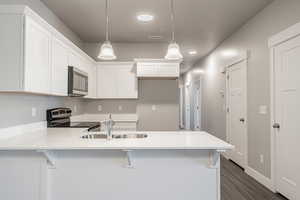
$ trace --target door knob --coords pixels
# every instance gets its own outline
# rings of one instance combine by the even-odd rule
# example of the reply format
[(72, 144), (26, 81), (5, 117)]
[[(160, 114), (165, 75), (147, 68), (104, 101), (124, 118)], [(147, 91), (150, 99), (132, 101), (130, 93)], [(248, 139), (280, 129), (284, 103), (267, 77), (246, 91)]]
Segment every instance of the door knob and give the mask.
[(278, 123), (274, 123), (273, 126), (274, 129), (280, 129), (280, 124)]
[(245, 119), (244, 118), (240, 118), (240, 122), (245, 122)]

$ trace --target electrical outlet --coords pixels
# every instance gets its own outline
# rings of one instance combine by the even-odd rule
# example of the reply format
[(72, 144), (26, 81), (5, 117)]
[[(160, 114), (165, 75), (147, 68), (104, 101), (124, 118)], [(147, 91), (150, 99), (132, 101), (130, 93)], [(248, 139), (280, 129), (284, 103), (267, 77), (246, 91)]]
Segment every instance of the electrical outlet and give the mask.
[(102, 110), (102, 105), (98, 105), (98, 111), (101, 112)]
[(34, 107), (33, 106), (31, 111), (32, 117), (36, 117), (37, 113), (37, 109)]
[(260, 161), (262, 165), (264, 162), (264, 155), (260, 154)]
[(77, 111), (77, 107), (78, 106), (74, 105), (74, 110), (75, 114)]
[(123, 108), (120, 104), (118, 107), (119, 112), (120, 111), (124, 110), (123, 109)]
[(156, 109), (156, 105), (152, 105), (151, 109), (152, 107), (152, 111), (156, 111), (157, 107)]

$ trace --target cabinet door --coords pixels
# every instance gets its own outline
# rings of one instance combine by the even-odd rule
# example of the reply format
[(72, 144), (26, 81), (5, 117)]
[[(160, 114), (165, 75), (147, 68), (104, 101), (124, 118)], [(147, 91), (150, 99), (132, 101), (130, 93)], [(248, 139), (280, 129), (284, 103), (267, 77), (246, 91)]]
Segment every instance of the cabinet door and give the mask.
[(89, 88), (89, 93), (91, 93), (91, 98), (96, 98), (97, 96), (97, 69), (95, 65), (93, 64), (91, 64), (90, 68), (91, 68), (89, 77), (90, 77), (89, 85), (90, 89)]
[(137, 98), (138, 96), (138, 81), (137, 79), (135, 70), (133, 66), (131, 65), (127, 65), (129, 66), (122, 66), (117, 68), (117, 73), (116, 71), (117, 79), (116, 81), (117, 85), (117, 92), (118, 98)]
[(66, 46), (60, 41), (55, 38), (53, 38), (52, 43), (52, 94), (56, 95), (60, 95), (67, 96), (68, 92), (68, 50)]
[(155, 77), (157, 74), (157, 64), (155, 63), (138, 63), (137, 66), (137, 76), (140, 77)]
[(97, 80), (97, 73), (96, 66), (91, 63), (90, 62), (87, 66), (88, 76), (88, 96), (87, 94), (86, 98), (96, 98), (97, 94), (96, 96), (97, 90), (96, 92)]
[(79, 69), (82, 70), (82, 66), (81, 68), (82, 62), (79, 55), (75, 52), (71, 50), (70, 52), (69, 50), (68, 63), (69, 61), (69, 66), (71, 66)]
[(25, 79), (24, 89), (25, 91), (50, 94), (51, 90), (51, 34), (45, 29), (36, 23), (30, 18), (26, 16), (25, 23), (25, 66), (24, 81)]
[(179, 77), (179, 64), (175, 63), (161, 63), (159, 64), (158, 65), (157, 70), (157, 74), (158, 76), (167, 77)]
[(116, 70), (114, 67), (110, 66), (99, 66), (97, 70), (97, 94), (98, 98), (111, 99), (117, 98), (116, 79), (117, 75), (116, 74)]
[(169, 78), (167, 77), (174, 78), (179, 77), (180, 73), (179, 70), (180, 68), (179, 63), (171, 62), (173, 63), (159, 62), (151, 62), (147, 63), (141, 62), (143, 63), (137, 63), (137, 76), (140, 77), (164, 77)]

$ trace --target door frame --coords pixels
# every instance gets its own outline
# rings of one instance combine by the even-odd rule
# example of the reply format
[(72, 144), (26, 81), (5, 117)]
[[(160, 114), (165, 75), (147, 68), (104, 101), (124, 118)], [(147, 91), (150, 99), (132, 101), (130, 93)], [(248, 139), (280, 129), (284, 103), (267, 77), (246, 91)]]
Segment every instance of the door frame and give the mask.
[[(245, 123), (245, 134), (246, 136), (244, 142), (245, 146), (244, 149), (245, 155), (244, 162), (244, 166), (240, 166), (242, 167), (246, 170), (248, 167), (248, 99), (248, 91), (247, 87), (248, 73), (248, 51), (241, 51), (239, 55), (228, 64), (224, 66), (225, 71), (226, 89), (225, 98), (226, 104), (225, 102), (226, 108), (226, 141), (229, 142), (229, 117), (228, 113), (229, 105), (228, 106), (229, 98), (229, 83), (227, 78), (228, 74), (228, 68), (229, 68), (241, 62), (245, 61), (245, 77), (246, 75), (245, 91), (246, 95), (245, 96)], [(226, 152), (225, 157), (229, 158), (228, 152), (227, 154)]]
[(276, 92), (275, 83), (275, 48), (279, 45), (285, 42), (298, 36), (300, 36), (300, 23), (298, 23), (274, 35), (269, 38), (268, 43), (270, 55), (270, 131), (271, 149), (270, 154), (271, 152), (271, 186), (270, 186), (273, 191), (276, 192), (276, 169), (275, 165), (276, 161), (276, 130), (272, 128), (272, 127), (275, 122), (275, 96)]

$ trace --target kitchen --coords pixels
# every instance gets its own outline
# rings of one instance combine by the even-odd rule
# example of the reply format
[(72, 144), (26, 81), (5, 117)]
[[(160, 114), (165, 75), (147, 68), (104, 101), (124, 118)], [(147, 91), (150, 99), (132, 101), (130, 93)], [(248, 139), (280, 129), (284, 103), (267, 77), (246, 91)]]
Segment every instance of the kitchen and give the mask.
[[(300, 5), (296, 0), (285, 4), (279, 0), (254, 1), (245, 3), (235, 0), (220, 5), (215, 1), (181, 1), (173, 0), (162, 2), (103, 0), (83, 1), (31, 0), (0, 0), (0, 103), (1, 107), (0, 138), (0, 199), (79, 199), (202, 199), (211, 200), (238, 199), (240, 194), (246, 199), (299, 199), (297, 188), (298, 180), (280, 170), (283, 164), (277, 160), (274, 165), (272, 152), (280, 148), (281, 143), (274, 143), (275, 138), (267, 138), (271, 131), (290, 131), (273, 117), (271, 96), (256, 96), (253, 88), (260, 82), (259, 95), (271, 91), (265, 78), (255, 79), (254, 74), (261, 73), (264, 77), (268, 76), (269, 63), (263, 68), (258, 68), (252, 64), (256, 62), (258, 67), (270, 57), (269, 49), (276, 51), (280, 44), (297, 36), (299, 16), (295, 11)], [(250, 179), (251, 185), (228, 182), (226, 165), (246, 180)], [(277, 11), (288, 17), (271, 25), (271, 20)], [(264, 25), (255, 39), (252, 31)], [(276, 151), (280, 159), (287, 156)], [(264, 52), (264, 59), (258, 56), (258, 52)], [(299, 164), (284, 160), (290, 166)], [(258, 105), (258, 114), (251, 108)], [(276, 173), (284, 178), (274, 179)], [(214, 16), (210, 9), (214, 10), (219, 14)], [(202, 25), (194, 25), (201, 19)], [(290, 155), (298, 151), (292, 148)], [(186, 23), (187, 19), (195, 23)]]

